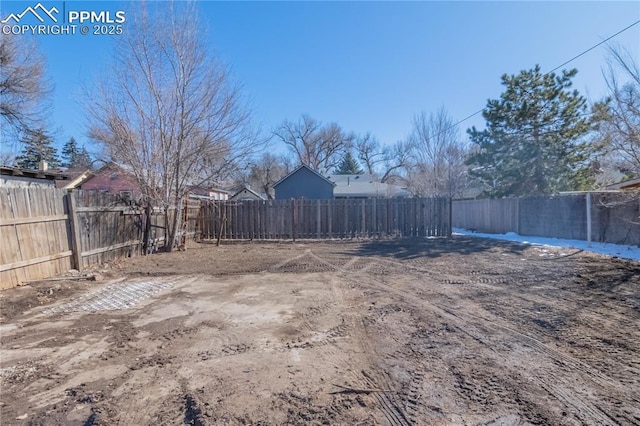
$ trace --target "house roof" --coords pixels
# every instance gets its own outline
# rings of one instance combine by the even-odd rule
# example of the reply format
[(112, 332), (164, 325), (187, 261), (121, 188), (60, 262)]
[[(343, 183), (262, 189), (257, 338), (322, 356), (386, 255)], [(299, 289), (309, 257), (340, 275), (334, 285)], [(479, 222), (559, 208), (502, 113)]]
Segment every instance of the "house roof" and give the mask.
[(339, 197), (407, 197), (412, 195), (406, 188), (398, 186), (375, 181), (372, 175), (361, 174), (359, 175), (332, 175), (328, 178), (335, 183), (334, 196)]
[(237, 196), (241, 194), (242, 192), (246, 191), (252, 194), (258, 198), (259, 199), (264, 199), (264, 197), (260, 194), (254, 191), (249, 187), (248, 186), (244, 186), (243, 188), (231, 196), (230, 198), (233, 199)]
[(319, 177), (333, 186), (336, 186), (336, 184), (326, 177), (322, 175), (308, 166), (304, 164), (301, 164), (301, 165), (272, 185), (273, 189), (274, 188), (302, 169), (306, 169)]
[(67, 181), (57, 181), (55, 185), (59, 188), (68, 189), (73, 189), (78, 187), (85, 181), (90, 177), (94, 176), (94, 172), (90, 170), (66, 170), (69, 177)]
[(69, 175), (63, 171), (57, 169), (47, 170), (27, 169), (12, 167), (4, 166), (0, 166), (0, 174), (5, 175), (16, 176), (28, 178), (48, 180), (69, 180)]
[(640, 188), (640, 178), (636, 178), (614, 184), (605, 186), (605, 189), (612, 190), (625, 189)]
[(192, 194), (197, 195), (203, 195), (208, 196), (210, 192), (225, 194), (231, 194), (231, 192), (223, 189), (214, 187), (197, 186), (193, 186), (189, 188), (189, 192)]

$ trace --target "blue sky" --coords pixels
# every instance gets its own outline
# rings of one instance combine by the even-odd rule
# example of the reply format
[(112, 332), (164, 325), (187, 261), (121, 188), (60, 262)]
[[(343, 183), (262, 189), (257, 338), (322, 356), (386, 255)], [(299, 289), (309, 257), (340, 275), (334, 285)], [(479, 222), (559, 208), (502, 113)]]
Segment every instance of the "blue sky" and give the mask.
[[(421, 111), (432, 112), (443, 106), (455, 120), (459, 120), (481, 109), (489, 98), (498, 98), (501, 92), (500, 77), (540, 64), (544, 72), (550, 70), (640, 19), (640, 2), (433, 2), (227, 2), (199, 1), (202, 33), (212, 51), (224, 60), (252, 103), (256, 117), (267, 133), (285, 119), (296, 120), (303, 112), (323, 121), (335, 121), (348, 131), (359, 133), (372, 132), (382, 143), (392, 143), (406, 137), (410, 131), (412, 117)], [(47, 61), (47, 74), (55, 85), (51, 126), (58, 129), (58, 147), (72, 136), (92, 149), (85, 130), (85, 117), (78, 103), (81, 83), (90, 84), (93, 76), (108, 74), (108, 64), (115, 36), (75, 35), (36, 36)], [(592, 101), (607, 95), (602, 73), (607, 53), (603, 46), (566, 65), (580, 70), (573, 86)], [(131, 10), (139, 5), (134, 2), (67, 1), (64, 6), (69, 10)], [(613, 39), (640, 59), (640, 23)], [(2, 18), (37, 3), (2, 1)], [(470, 126), (484, 127), (481, 114), (461, 124), (461, 134)], [(61, 8), (63, 1), (42, 1), (43, 6)]]

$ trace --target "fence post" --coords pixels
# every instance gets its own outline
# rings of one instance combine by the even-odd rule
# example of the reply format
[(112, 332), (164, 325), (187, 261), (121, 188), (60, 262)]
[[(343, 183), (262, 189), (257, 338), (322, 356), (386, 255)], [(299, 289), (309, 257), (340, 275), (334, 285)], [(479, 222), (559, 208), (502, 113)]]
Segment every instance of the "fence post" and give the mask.
[(220, 246), (220, 244), (222, 237), (223, 230), (225, 230), (226, 214), (226, 208), (225, 201), (221, 201), (221, 202), (217, 204), (219, 216), (220, 216), (220, 220), (218, 229), (218, 233), (216, 242), (216, 246)]
[(332, 205), (332, 201), (330, 198), (327, 203), (327, 213), (328, 231), (328, 235), (331, 240), (332, 237), (332, 212), (333, 214)]
[(297, 226), (296, 225), (296, 202), (294, 198), (291, 199), (291, 203), (292, 229), (292, 239), (294, 243), (296, 239)]
[(448, 224), (446, 232), (447, 232), (447, 237), (452, 237), (453, 231), (453, 201), (452, 197), (449, 197), (448, 202), (448, 206), (449, 210), (448, 215)]
[(79, 271), (83, 271), (82, 258), (82, 250), (80, 236), (80, 230), (78, 220), (76, 202), (74, 193), (70, 191), (66, 195), (67, 203), (69, 214), (72, 249), (72, 255), (75, 268)]
[(317, 205), (316, 210), (316, 230), (317, 238), (320, 239), (321, 237), (321, 200), (316, 200)]
[(361, 233), (360, 237), (365, 239), (366, 231), (366, 208), (365, 201), (366, 200), (362, 199), (361, 204), (361, 213), (362, 217), (361, 220)]
[(516, 203), (516, 233), (517, 235), (521, 235), (520, 231), (521, 225), (520, 205), (521, 198), (519, 197), (518, 196)]
[(591, 246), (592, 238), (592, 234), (591, 211), (591, 193), (587, 191), (586, 196), (586, 216), (587, 236), (587, 240), (589, 248)]

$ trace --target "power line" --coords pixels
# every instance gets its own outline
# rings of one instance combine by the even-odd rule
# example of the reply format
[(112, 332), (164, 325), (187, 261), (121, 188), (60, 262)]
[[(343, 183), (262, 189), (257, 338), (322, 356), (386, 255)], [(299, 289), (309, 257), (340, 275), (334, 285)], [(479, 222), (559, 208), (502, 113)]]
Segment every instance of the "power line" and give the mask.
[(555, 71), (571, 62), (587, 53), (605, 43), (620, 34), (634, 26), (640, 23), (640, 19), (614, 34), (597, 44), (577, 55), (560, 65), (545, 74), (549, 74)]
[[(566, 65), (612, 39), (622, 33), (626, 31), (636, 25), (640, 23), (640, 20), (638, 20), (600, 42), (596, 44), (591, 47), (568, 60), (553, 69), (549, 71), (544, 74), (545, 76), (552, 73), (562, 67)], [(483, 112), (484, 107), (460, 120), (449, 127), (432, 136), (432, 138), (435, 138), (473, 117)]]

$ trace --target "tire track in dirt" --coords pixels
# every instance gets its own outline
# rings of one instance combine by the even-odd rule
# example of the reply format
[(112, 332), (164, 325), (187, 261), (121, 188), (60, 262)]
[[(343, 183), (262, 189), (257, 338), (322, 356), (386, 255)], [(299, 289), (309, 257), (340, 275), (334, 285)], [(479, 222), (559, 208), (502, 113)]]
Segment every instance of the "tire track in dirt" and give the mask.
[[(367, 331), (362, 317), (352, 310), (350, 315), (351, 335), (369, 361), (370, 371), (360, 369), (362, 376), (353, 377), (358, 386), (367, 389), (377, 389), (381, 391), (370, 393), (377, 402), (380, 409), (391, 425), (398, 426), (404, 426), (414, 424), (406, 415), (403, 405), (398, 400), (395, 388), (385, 371), (376, 368), (376, 352), (370, 344), (372, 338)], [(334, 270), (337, 277), (348, 280), (348, 275), (353, 275), (353, 271), (346, 270), (342, 267), (334, 264), (312, 252), (309, 253), (319, 262)], [(331, 286), (332, 292), (339, 305), (348, 306), (344, 293), (340, 287), (332, 279)], [(350, 266), (356, 264), (357, 260), (344, 264)]]
[[(629, 397), (627, 389), (614, 380), (595, 370), (590, 366), (582, 362), (550, 348), (538, 340), (514, 329), (498, 324), (481, 316), (465, 312), (455, 311), (447, 307), (417, 297), (415, 292), (400, 289), (386, 283), (375, 277), (369, 276), (366, 282), (373, 283), (376, 287), (385, 289), (402, 297), (408, 302), (416, 306), (430, 309), (455, 324), (457, 328), (496, 353), (509, 351), (509, 347), (501, 346), (499, 341), (486, 341), (487, 336), (498, 335), (497, 331), (503, 332), (511, 336), (524, 345), (544, 354), (549, 358), (567, 368), (578, 371), (593, 382), (603, 387), (613, 388)], [(578, 396), (574, 397), (565, 392), (557, 395), (552, 392), (552, 394), (578, 410), (588, 418), (595, 419), (601, 424), (613, 424), (610, 416), (599, 408)], [(554, 387), (548, 386), (549, 390), (553, 391)], [(535, 372), (530, 372), (532, 376), (536, 376)], [(501, 351), (495, 350), (496, 345)]]
[[(348, 273), (345, 269), (354, 268), (359, 261), (357, 257), (350, 258), (340, 266), (319, 256), (311, 250), (306, 250), (303, 254), (287, 260), (269, 269), (269, 272), (295, 272), (302, 273), (322, 271), (331, 273), (330, 287), (333, 297), (331, 303), (309, 308), (308, 312), (303, 315), (303, 323), (307, 329), (316, 330), (312, 323), (317, 317), (331, 314), (342, 317), (342, 323), (327, 332), (327, 338), (312, 342), (304, 342), (313, 345), (320, 345), (322, 355), (326, 357), (327, 363), (337, 369), (351, 371), (346, 380), (345, 385), (365, 389), (377, 389), (388, 384), (387, 380), (379, 373), (363, 369), (374, 365), (372, 348), (368, 345), (369, 338), (362, 323), (362, 319), (353, 311), (338, 311), (338, 308), (343, 308), (349, 304), (342, 288), (335, 281), (344, 281), (344, 275)], [(374, 392), (369, 396), (376, 402), (377, 406), (389, 423), (394, 426), (403, 426), (412, 424), (404, 414), (401, 408), (386, 392)], [(357, 346), (359, 350), (369, 361), (367, 366), (353, 363), (351, 357), (338, 349), (331, 339), (336, 337), (348, 337), (352, 339), (351, 346)]]
[[(556, 361), (568, 367), (576, 369), (589, 376), (592, 380), (601, 385), (613, 387), (626, 391), (627, 387), (623, 385), (617, 380), (608, 376), (594, 367), (580, 360), (553, 349), (534, 337), (520, 332), (510, 327), (504, 326), (494, 320), (466, 311), (455, 311), (449, 307), (433, 302), (428, 302), (431, 306), (436, 306), (441, 310), (470, 324), (479, 322), (491, 328), (495, 328), (513, 336), (529, 346), (543, 352)], [(534, 277), (522, 277), (523, 270), (519, 269), (520, 273), (516, 278), (489, 278), (483, 277), (460, 280), (463, 284), (477, 284), (484, 285), (508, 283), (524, 283), (539, 282), (544, 280)], [(525, 295), (515, 293), (509, 289), (498, 287), (500, 291), (507, 291), (509, 296), (535, 302), (540, 302), (550, 305), (558, 300), (538, 295)], [(441, 283), (454, 285), (460, 283), (440, 278), (438, 273), (430, 271), (429, 277)], [(438, 291), (436, 287), (432, 286), (428, 288), (416, 288), (416, 293), (427, 290), (430, 294), (445, 295), (443, 291)], [(391, 260), (384, 259), (385, 262), (401, 267), (403, 263)], [(599, 315), (598, 311), (584, 307), (579, 308), (584, 311)], [(551, 338), (555, 338), (552, 334), (539, 331), (537, 332)], [(485, 271), (473, 271), (473, 275), (484, 275)], [(416, 268), (410, 267), (409, 270), (416, 272)], [(490, 275), (496, 275), (493, 271)], [(381, 284), (388, 286), (385, 282)], [(460, 293), (461, 297), (465, 295)]]

